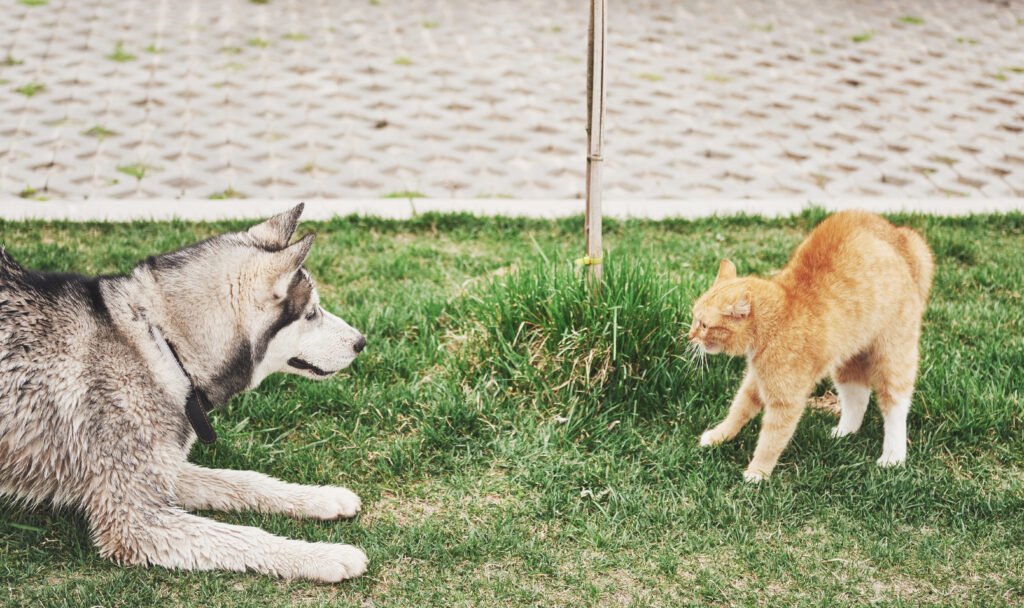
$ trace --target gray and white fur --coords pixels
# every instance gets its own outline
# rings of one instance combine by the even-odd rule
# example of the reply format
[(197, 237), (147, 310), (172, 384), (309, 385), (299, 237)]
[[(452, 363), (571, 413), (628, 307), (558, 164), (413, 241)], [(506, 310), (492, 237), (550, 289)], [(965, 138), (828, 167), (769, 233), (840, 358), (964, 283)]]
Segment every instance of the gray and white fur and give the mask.
[(87, 277), (33, 272), (22, 268), (0, 247), (0, 493), (32, 505), (46, 501), (83, 510), (100, 554), (121, 563), (193, 570), (248, 570), (294, 579), (333, 582), (361, 575), (367, 568), (366, 554), (351, 545), (301, 542), (275, 536), (256, 528), (225, 524), (187, 513), (193, 509), (251, 510), (328, 520), (355, 516), (362, 503), (349, 489), (288, 484), (255, 472), (205, 469), (185, 461), (196, 436), (183, 410), (192, 387), (214, 407), (223, 405), (235, 394), (256, 387), (268, 375), (281, 370), (320, 380), (348, 366), (365, 344), (362, 334), (320, 306), (315, 284), (303, 265), (313, 242), (312, 233), (290, 244), (303, 207), (299, 206), (242, 232), (222, 235), (172, 253), (148, 258), (126, 276)]

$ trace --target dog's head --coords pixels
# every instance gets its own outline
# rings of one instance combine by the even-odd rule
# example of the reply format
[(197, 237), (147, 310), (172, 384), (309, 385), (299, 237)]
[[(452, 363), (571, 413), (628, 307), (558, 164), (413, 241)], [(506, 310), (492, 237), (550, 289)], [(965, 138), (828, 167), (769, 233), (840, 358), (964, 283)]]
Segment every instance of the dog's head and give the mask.
[(349, 366), (367, 342), (361, 333), (322, 307), (313, 277), (303, 266), (316, 236), (310, 232), (291, 244), (303, 208), (303, 204), (241, 232), (218, 236), (180, 251), (150, 259), (147, 264), (160, 287), (168, 336), (180, 348), (183, 362), (215, 404), (223, 403), (233, 394), (256, 386), (267, 376), (279, 370), (321, 380)]

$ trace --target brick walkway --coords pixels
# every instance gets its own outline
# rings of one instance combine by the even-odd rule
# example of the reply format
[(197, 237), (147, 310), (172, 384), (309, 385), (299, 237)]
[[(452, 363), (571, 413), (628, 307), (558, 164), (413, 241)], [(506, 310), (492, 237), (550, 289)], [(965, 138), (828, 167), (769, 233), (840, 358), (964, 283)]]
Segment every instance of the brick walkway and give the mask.
[[(0, 198), (94, 199), (143, 198), (371, 199), (417, 192), (432, 198), (579, 198), (583, 192), (586, 1), (552, 0), (469, 1), (368, 0), (221, 0), (0, 0)], [(833, 0), (693, 1), (609, 0), (605, 196), (614, 199), (722, 199), (804, 197), (1024, 197), (1024, 3), (1017, 1), (943, 0), (920, 2)]]

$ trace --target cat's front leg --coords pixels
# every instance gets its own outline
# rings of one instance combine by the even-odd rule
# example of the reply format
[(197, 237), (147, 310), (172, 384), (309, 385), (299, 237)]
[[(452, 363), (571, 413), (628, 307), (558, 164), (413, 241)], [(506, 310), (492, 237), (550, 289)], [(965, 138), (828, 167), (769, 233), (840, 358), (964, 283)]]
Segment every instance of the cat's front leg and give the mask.
[(734, 438), (738, 433), (762, 408), (762, 402), (759, 392), (756, 376), (753, 370), (748, 369), (740, 388), (731, 405), (726, 418), (715, 427), (704, 432), (700, 438), (700, 445), (707, 447), (717, 445)]
[(744, 474), (745, 481), (755, 483), (759, 482), (770, 476), (777, 463), (780, 456), (794, 434), (805, 407), (806, 398), (795, 401), (771, 401), (766, 404), (763, 418), (761, 431), (754, 455)]

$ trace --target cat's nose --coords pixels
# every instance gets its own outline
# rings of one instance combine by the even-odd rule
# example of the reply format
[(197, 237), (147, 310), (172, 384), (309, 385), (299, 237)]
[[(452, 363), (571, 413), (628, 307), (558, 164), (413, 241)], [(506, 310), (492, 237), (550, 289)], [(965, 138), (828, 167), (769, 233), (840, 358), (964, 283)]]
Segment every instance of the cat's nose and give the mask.
[(362, 352), (366, 344), (366, 340), (365, 336), (360, 336), (358, 340), (354, 343), (353, 348), (356, 353)]

